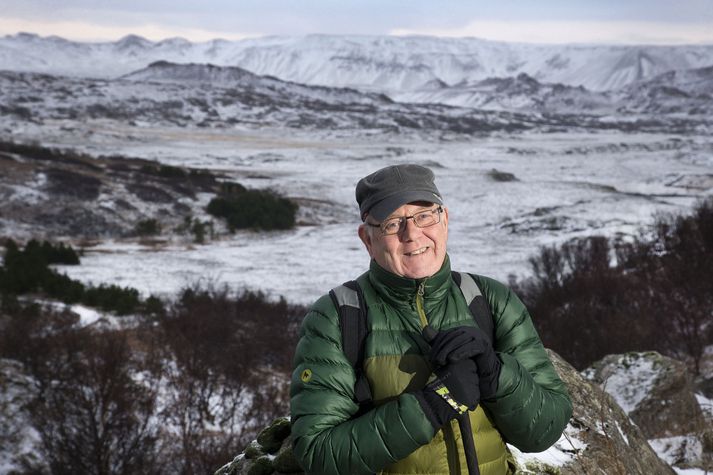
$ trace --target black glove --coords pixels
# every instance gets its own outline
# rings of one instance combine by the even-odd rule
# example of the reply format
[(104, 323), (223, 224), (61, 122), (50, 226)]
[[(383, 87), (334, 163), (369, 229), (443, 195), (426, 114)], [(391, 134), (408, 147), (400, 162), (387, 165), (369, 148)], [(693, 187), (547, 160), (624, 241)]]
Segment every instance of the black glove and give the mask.
[(479, 328), (471, 326), (462, 326), (438, 332), (431, 343), (430, 359), (434, 366), (440, 366), (465, 359), (471, 359), (476, 362), (480, 385), (480, 392), (483, 400), (488, 400), (495, 396), (497, 390), (501, 367), (501, 362), (497, 356), (490, 342)]
[(447, 365), (435, 370), (436, 379), (425, 387), (414, 393), (424, 412), (429, 419), (435, 430), (439, 429), (447, 422), (462, 413), (477, 408), (480, 398), (477, 370), (474, 360), (464, 359)]

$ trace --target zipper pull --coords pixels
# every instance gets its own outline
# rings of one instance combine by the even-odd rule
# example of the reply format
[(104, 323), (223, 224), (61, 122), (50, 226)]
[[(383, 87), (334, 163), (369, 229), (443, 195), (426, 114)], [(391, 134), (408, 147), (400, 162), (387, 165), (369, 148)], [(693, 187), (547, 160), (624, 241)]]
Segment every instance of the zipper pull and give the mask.
[(417, 292), (420, 297), (423, 297), (425, 292), (425, 280), (419, 284), (419, 285)]

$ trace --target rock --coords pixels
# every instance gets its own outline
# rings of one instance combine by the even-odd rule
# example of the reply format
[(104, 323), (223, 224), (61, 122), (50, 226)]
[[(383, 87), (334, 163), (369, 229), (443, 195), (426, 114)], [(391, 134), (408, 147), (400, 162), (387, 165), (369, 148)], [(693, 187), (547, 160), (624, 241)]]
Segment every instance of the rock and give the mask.
[[(659, 458), (649, 445), (642, 431), (634, 424), (612, 397), (597, 386), (584, 379), (580, 373), (556, 354), (548, 350), (551, 359), (558, 373), (567, 386), (573, 403), (573, 415), (563, 437), (554, 447), (569, 452), (571, 459), (560, 466), (560, 473), (564, 475), (588, 473), (598, 473), (636, 475), (671, 474), (675, 473), (666, 463)], [(552, 471), (520, 472), (523, 473), (558, 473)]]
[(304, 474), (292, 452), (291, 425), (289, 418), (283, 417), (275, 420), (258, 434), (257, 440), (251, 442), (242, 454), (238, 455), (233, 461), (220, 468), (214, 475), (268, 475), (273, 473), (296, 474)]
[(278, 473), (292, 474), (303, 473), (302, 469), (299, 465), (297, 460), (292, 451), (292, 437), (288, 436), (283, 442), (283, 444), (273, 461), (273, 466)]
[(282, 442), (289, 436), (291, 429), (290, 420), (285, 417), (276, 419), (267, 427), (260, 432), (257, 437), (257, 441), (265, 452), (272, 454), (278, 451), (282, 445)]
[(274, 469), (272, 461), (269, 456), (262, 456), (255, 460), (255, 461), (248, 469), (245, 473), (248, 475), (269, 475), (273, 473)]
[(216, 471), (213, 475), (240, 475), (245, 473), (244, 469), (247, 463), (247, 459), (245, 458), (244, 454), (240, 454), (233, 459), (233, 461), (225, 465)]
[(264, 450), (260, 444), (256, 441), (252, 441), (245, 449), (244, 454), (246, 459), (255, 459), (266, 454)]
[(616, 399), (649, 440), (649, 443), (666, 462), (681, 470), (696, 468), (703, 470), (713, 470), (713, 432), (710, 428), (713, 424), (713, 415), (705, 411), (711, 402), (702, 394), (696, 395), (692, 376), (683, 363), (654, 352), (644, 352), (607, 356), (584, 372), (587, 378), (599, 384)]
[(621, 406), (639, 427), (648, 439), (668, 437), (688, 434), (699, 429), (703, 414), (694, 393), (692, 377), (684, 363), (677, 361), (654, 352), (630, 353), (620, 355), (609, 355), (593, 365), (586, 373), (587, 377), (598, 384), (615, 397)]

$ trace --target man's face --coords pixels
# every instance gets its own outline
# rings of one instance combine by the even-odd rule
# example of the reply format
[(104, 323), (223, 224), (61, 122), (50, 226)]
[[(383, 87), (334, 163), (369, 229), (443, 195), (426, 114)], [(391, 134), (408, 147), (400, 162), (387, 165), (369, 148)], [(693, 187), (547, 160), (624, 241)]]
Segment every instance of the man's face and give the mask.
[[(380, 228), (364, 224), (360, 225), (358, 233), (370, 256), (383, 268), (397, 275), (408, 278), (418, 279), (431, 276), (441, 268), (446, 255), (446, 246), (448, 230), (448, 213), (445, 207), (439, 223), (428, 227), (420, 228), (415, 225), (413, 219), (408, 219), (403, 229), (396, 234), (390, 235), (383, 235)], [(422, 203), (424, 204), (405, 204), (392, 213), (388, 218), (410, 216), (426, 210), (433, 209), (437, 205)], [(367, 215), (367, 222), (377, 224)]]

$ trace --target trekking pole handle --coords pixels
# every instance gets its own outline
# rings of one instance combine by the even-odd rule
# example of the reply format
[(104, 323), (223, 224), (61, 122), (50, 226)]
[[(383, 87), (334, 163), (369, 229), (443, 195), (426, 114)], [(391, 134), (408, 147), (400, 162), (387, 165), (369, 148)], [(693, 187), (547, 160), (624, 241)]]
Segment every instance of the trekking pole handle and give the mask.
[[(469, 415), (467, 412), (457, 417), (463, 443), (468, 471), (469, 475), (480, 475), (478, 463), (472, 431), (472, 427), (470, 421)], [(427, 324), (422, 330), (422, 335), (426, 342), (430, 344), (436, 337), (438, 332), (434, 328)]]

